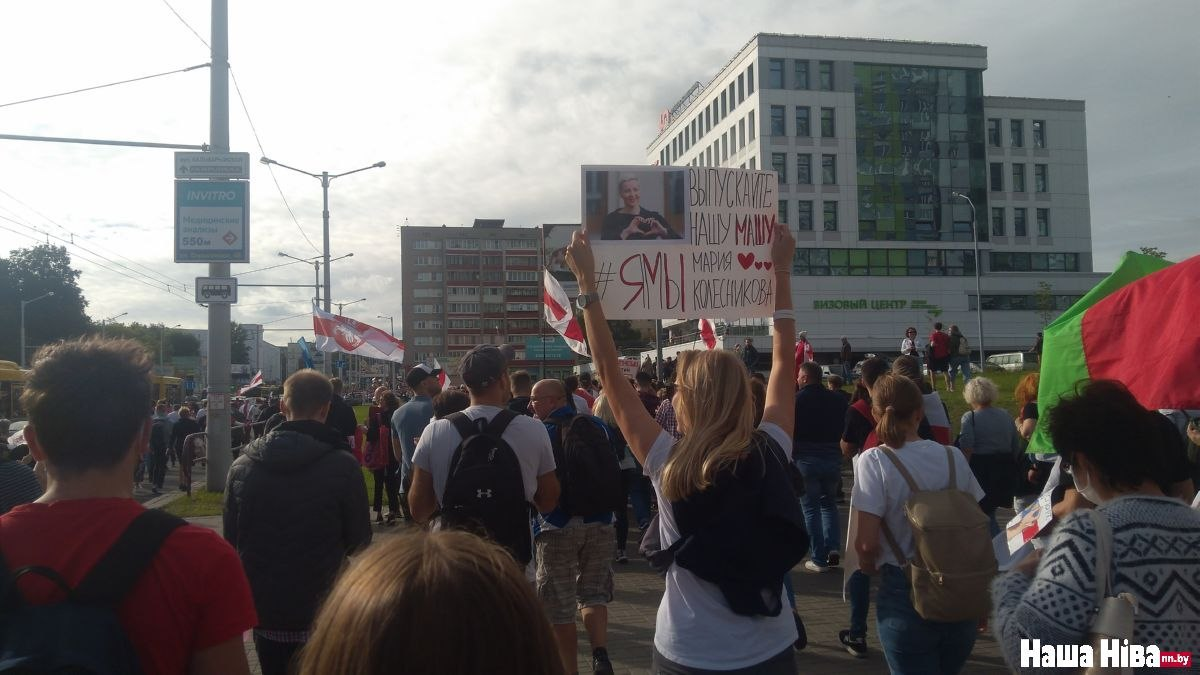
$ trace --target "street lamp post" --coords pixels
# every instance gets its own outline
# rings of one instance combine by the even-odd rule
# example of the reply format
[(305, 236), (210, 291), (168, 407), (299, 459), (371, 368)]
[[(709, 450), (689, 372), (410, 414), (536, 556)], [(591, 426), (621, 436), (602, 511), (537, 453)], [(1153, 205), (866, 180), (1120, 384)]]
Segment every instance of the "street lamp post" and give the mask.
[[(165, 326), (165, 324), (160, 323), (160, 338), (159, 361), (159, 374), (163, 375), (164, 361), (163, 356), (165, 331), (168, 330)], [(176, 324), (169, 329), (172, 329), (179, 328), (182, 324)]]
[(330, 216), (328, 195), (329, 185), (333, 179), (342, 177), (374, 168), (382, 168), (386, 166), (386, 162), (380, 161), (368, 166), (338, 174), (331, 175), (327, 171), (317, 174), (283, 164), (266, 157), (260, 157), (260, 163), (267, 165), (276, 165), (320, 180), (323, 193), (323, 258), (325, 266), (324, 275), (324, 287), (325, 295), (323, 308), (327, 313), (331, 308), (331, 285), (329, 264), (330, 260)]
[(106, 327), (107, 323), (127, 315), (127, 312), (123, 312), (123, 313), (110, 317), (103, 319), (101, 324), (102, 328), (102, 338), (106, 338)]
[(976, 301), (977, 327), (979, 338), (979, 370), (983, 374), (985, 359), (982, 310), (981, 277), (982, 260), (980, 256), (978, 227), (976, 209), (972, 201), (968, 196), (958, 192), (952, 192), (952, 197), (964, 199), (971, 208), (972, 217), (971, 221), (975, 260)]
[[(389, 375), (388, 388), (392, 390), (395, 386), (395, 362), (389, 360)], [(394, 328), (394, 316), (377, 315), (377, 318), (385, 318), (389, 320), (389, 333), (393, 338), (395, 337)]]
[(26, 363), (25, 326), (25, 307), (28, 305), (48, 297), (54, 296), (56, 294), (52, 291), (30, 300), (21, 300), (20, 305), (20, 356), (19, 361), (21, 369), (25, 367)]
[[(322, 260), (320, 256), (312, 259), (305, 259), (294, 256), (281, 251), (276, 253), (280, 257), (288, 258), (298, 262), (314, 264), (314, 299), (319, 302), (321, 298), (321, 291), (320, 268), (322, 264)], [(330, 259), (329, 263), (354, 256), (353, 252), (334, 258)], [(328, 306), (325, 310), (328, 311)]]

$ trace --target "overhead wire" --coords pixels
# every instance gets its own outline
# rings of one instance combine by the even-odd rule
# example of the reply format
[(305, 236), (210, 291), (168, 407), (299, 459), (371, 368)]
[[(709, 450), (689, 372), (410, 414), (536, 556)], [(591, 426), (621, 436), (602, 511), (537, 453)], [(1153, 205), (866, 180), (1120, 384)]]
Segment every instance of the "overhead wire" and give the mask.
[(210, 66), (208, 63), (204, 63), (169, 71), (93, 86), (21, 100), (4, 103), (0, 103), (0, 108), (7, 107), (75, 94), (90, 91), (146, 80), (189, 71)]

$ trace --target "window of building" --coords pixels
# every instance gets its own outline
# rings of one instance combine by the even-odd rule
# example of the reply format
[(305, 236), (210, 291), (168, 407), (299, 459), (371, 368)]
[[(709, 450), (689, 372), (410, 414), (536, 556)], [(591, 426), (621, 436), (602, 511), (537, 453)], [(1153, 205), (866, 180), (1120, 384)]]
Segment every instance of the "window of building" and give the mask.
[(810, 123), (810, 108), (806, 106), (797, 106), (795, 116), (796, 136), (801, 137), (807, 137), (811, 136)]
[(1014, 163), (1012, 166), (1012, 192), (1025, 192), (1025, 165), (1021, 163)]
[(806, 60), (796, 60), (794, 63), (794, 72), (793, 89), (799, 89), (806, 90), (810, 88), (809, 79), (809, 62)]
[(446, 273), (446, 280), (453, 282), (461, 282), (465, 281), (470, 282), (479, 281), (481, 277), (480, 271), (470, 270), (451, 270)]
[[(506, 290), (509, 296), (518, 297), (537, 297), (541, 294), (541, 289), (537, 287), (510, 287)], [(505, 289), (496, 289), (502, 291)]]
[(480, 241), (477, 239), (448, 239), (446, 242), (446, 248), (451, 249), (457, 249), (478, 250), (480, 247)]
[(831, 138), (835, 137), (836, 130), (835, 125), (835, 108), (821, 108), (821, 136), (824, 138)]
[(441, 303), (431, 304), (418, 304), (414, 304), (414, 313), (421, 314), (441, 314), (443, 311), (443, 306)]
[(797, 202), (797, 218), (796, 220), (797, 230), (808, 231), (812, 231), (813, 227), (813, 202), (810, 200), (801, 200)]
[(991, 230), (993, 236), (1005, 236), (1005, 209), (1001, 207), (993, 207), (991, 210)]
[(1019, 237), (1024, 237), (1028, 236), (1027, 229), (1027, 209), (1023, 207), (1014, 208), (1014, 236)]
[(745, 128), (745, 117), (738, 121), (738, 143), (739, 147), (744, 147), (746, 143)]
[(482, 304), (482, 313), (504, 313), (504, 303), (496, 302), (486, 302)]
[(806, 153), (802, 153), (797, 156), (797, 169), (796, 184), (812, 184), (812, 156)]
[(1059, 271), (1079, 272), (1079, 253), (1034, 253), (1012, 252), (991, 252), (992, 271), (997, 272)]
[(828, 154), (822, 155), (822, 185), (833, 185), (837, 184), (836, 155)]
[(500, 283), (504, 281), (504, 272), (499, 270), (485, 270), (482, 274), (482, 281), (487, 282)]
[(1047, 237), (1051, 236), (1050, 231), (1050, 223), (1049, 208), (1038, 208), (1036, 211), (1036, 220), (1038, 235), (1040, 237)]
[(505, 290), (503, 287), (487, 287), (483, 289), (483, 293), (485, 297), (503, 297)]
[(478, 329), (480, 326), (480, 319), (447, 319), (447, 325), (449, 329)]
[(480, 311), (480, 302), (463, 302), (459, 303), (451, 302), (447, 305), (448, 309), (448, 313), (457, 314), (478, 314)]
[(1034, 172), (1035, 176), (1035, 191), (1039, 193), (1044, 193), (1048, 192), (1048, 166), (1045, 164), (1035, 164), (1035, 168)]
[(738, 104), (743, 103), (745, 94), (744, 87), (744, 74), (739, 74), (737, 80), (736, 84), (737, 88), (737, 100)]
[(511, 302), (506, 304), (506, 307), (509, 312), (534, 312), (539, 311), (540, 307), (538, 303)]
[(538, 280), (538, 272), (534, 271), (507, 271), (504, 276), (508, 282), (527, 281), (525, 282)]
[(787, 157), (786, 153), (772, 153), (772, 167), (778, 175), (779, 184), (787, 184), (787, 172), (786, 167), (787, 161)]
[(1045, 148), (1045, 126), (1046, 124), (1044, 120), (1032, 120), (1032, 137), (1033, 147), (1040, 149)]
[(756, 159), (755, 157), (751, 157), (749, 161), (749, 167), (747, 167), (751, 170), (756, 170)]
[(746, 73), (746, 80), (748, 89), (747, 94), (752, 95), (755, 89), (754, 65), (750, 64), (747, 68)]
[(998, 118), (989, 118), (987, 121), (987, 134), (989, 147), (1001, 147), (1001, 120)]
[(416, 265), (423, 266), (441, 266), (443, 263), (443, 257), (439, 255), (417, 255), (414, 260)]
[[(920, 249), (857, 249), (835, 248), (796, 248), (793, 259), (793, 274), (799, 276), (967, 276), (975, 274), (975, 259), (971, 250)], [(823, 309), (815, 305), (813, 309)]]
[(1004, 164), (1000, 162), (992, 162), (988, 167), (988, 177), (990, 181), (988, 188), (993, 192), (1004, 192)]
[(785, 117), (786, 107), (778, 105), (772, 105), (770, 108), (770, 134), (773, 136), (782, 136), (786, 135)]
[(819, 61), (819, 68), (820, 89), (824, 91), (832, 91), (834, 87), (833, 61)]
[(779, 223), (785, 224), (789, 222), (788, 217), (788, 200), (781, 199), (777, 201), (777, 218)]
[(415, 320), (412, 322), (414, 330), (441, 330), (443, 325), (442, 320)]
[(824, 231), (830, 232), (838, 230), (838, 214), (837, 209), (838, 203), (827, 201), (823, 203), (823, 223)]
[(768, 59), (768, 64), (767, 87), (773, 89), (780, 89), (784, 88), (784, 59)]
[(439, 298), (443, 297), (443, 288), (414, 288), (412, 293), (414, 298)]
[(1019, 148), (1024, 147), (1023, 132), (1023, 120), (1010, 120), (1010, 143), (1012, 147)]
[(453, 297), (458, 296), (479, 296), (479, 287), (461, 286), (452, 286), (447, 288), (449, 296)]
[(416, 336), (412, 339), (415, 345), (424, 346), (441, 346), (441, 338), (434, 336)]
[(754, 141), (756, 137), (755, 111), (751, 110), (748, 115), (748, 122), (747, 124), (750, 142)]
[(413, 248), (419, 250), (437, 250), (442, 249), (442, 242), (439, 240), (420, 240), (413, 242)]
[(415, 281), (420, 282), (439, 282), (443, 281), (443, 272), (417, 272), (415, 275)]
[(718, 119), (723, 119), (727, 114), (727, 92), (722, 90), (720, 97), (720, 114)]
[(477, 267), (481, 259), (476, 255), (449, 254), (445, 256), (445, 261), (448, 266), (472, 266)]
[[(990, 311), (1036, 311), (1042, 309), (1042, 297), (1035, 295), (1011, 294), (984, 294), (983, 299), (983, 309)], [(1069, 308), (1077, 302), (1083, 296), (1075, 295), (1056, 295), (1051, 295), (1052, 309), (1061, 311)], [(968, 296), (969, 302), (968, 311), (975, 311), (977, 307), (976, 296), (972, 294)]]

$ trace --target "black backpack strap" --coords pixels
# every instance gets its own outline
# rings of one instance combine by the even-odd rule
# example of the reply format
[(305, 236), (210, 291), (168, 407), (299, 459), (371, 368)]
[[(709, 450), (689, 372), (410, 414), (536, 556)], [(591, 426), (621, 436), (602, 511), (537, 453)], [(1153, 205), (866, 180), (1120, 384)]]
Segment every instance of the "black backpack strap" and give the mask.
[(517, 413), (509, 409), (504, 408), (488, 423), (484, 431), (485, 434), (500, 438), (510, 423), (518, 417)]
[(123, 600), (148, 566), (169, 534), (179, 527), (187, 524), (184, 520), (160, 510), (148, 509), (136, 517), (102, 558), (93, 567), (78, 585), (73, 595), (75, 600), (84, 604), (115, 606)]
[(475, 424), (465, 413), (460, 411), (452, 414), (446, 417), (460, 434), (464, 440), (472, 436), (482, 432), (482, 427)]

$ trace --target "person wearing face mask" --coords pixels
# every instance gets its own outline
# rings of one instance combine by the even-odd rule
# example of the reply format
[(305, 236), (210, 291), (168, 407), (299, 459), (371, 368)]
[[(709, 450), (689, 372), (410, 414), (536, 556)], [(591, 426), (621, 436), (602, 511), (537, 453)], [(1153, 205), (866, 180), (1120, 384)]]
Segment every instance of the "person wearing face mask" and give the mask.
[[(1200, 615), (1195, 609), (1200, 602), (1200, 558), (1200, 513), (1166, 494), (1179, 479), (1170, 448), (1162, 440), (1155, 412), (1144, 409), (1120, 382), (1094, 381), (1081, 386), (1075, 396), (1065, 398), (1049, 412), (1048, 427), (1053, 444), (1061, 455), (1061, 468), (1074, 478), (1075, 491), (1093, 504), (1110, 529), (1109, 597), (1127, 592), (1138, 600), (1131, 644), (1156, 645), (1163, 651), (1200, 651)], [(1034, 553), (995, 581), (992, 591), (995, 616), (992, 624), (1008, 665), (1016, 669), (1020, 665), (1021, 637), (1035, 636), (1048, 645), (1083, 645), (1089, 642), (1088, 633), (1097, 609), (1096, 566), (1099, 535), (1087, 508), (1069, 513), (1055, 529), (1043, 554)]]

